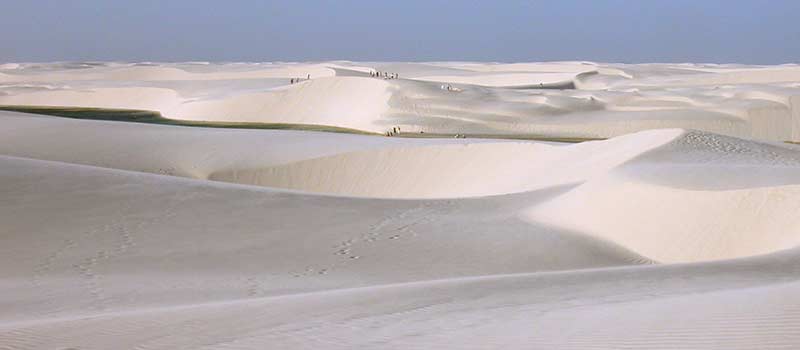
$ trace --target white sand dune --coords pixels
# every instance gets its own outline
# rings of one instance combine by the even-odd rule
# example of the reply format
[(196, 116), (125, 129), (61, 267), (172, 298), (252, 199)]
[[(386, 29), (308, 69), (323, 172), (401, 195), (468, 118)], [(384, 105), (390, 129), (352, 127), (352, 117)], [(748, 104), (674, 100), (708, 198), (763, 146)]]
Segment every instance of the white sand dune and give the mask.
[[(544, 205), (536, 205), (527, 216), (552, 226), (585, 233), (619, 244), (659, 262), (711, 260), (761, 254), (796, 245), (800, 235), (787, 234), (800, 229), (796, 214), (800, 202), (777, 200), (797, 195), (795, 185), (800, 183), (800, 151), (797, 146), (760, 143), (705, 133), (676, 130), (653, 130), (602, 141), (565, 145), (531, 142), (451, 139), (404, 139), (318, 133), (308, 141), (300, 132), (204, 129), (71, 120), (7, 112), (0, 134), (10, 135), (0, 151), (10, 155), (220, 181), (322, 193), (375, 198), (455, 198), (520, 193), (565, 186), (578, 187)], [(687, 245), (674, 246), (674, 250), (664, 249), (671, 240), (687, 241)], [(583, 220), (568, 220), (578, 210)], [(49, 144), (30, 141), (49, 138)], [(663, 236), (665, 228), (673, 234)]]
[[(408, 132), (479, 134), (515, 134), (560, 137), (610, 137), (653, 128), (674, 128), (697, 129), (733, 136), (775, 141), (800, 140), (800, 68), (793, 65), (771, 66), (662, 64), (637, 65), (570, 62), (507, 64), (465, 63), (359, 63), (339, 61), (316, 63), (251, 64), (133, 63), (24, 64), (0, 72), (0, 104), (132, 108), (157, 110), (169, 118), (195, 120), (317, 124), (347, 127), (382, 133), (398, 125)], [(369, 76), (370, 71), (399, 73), (401, 78), (386, 80)], [(47, 84), (58, 89), (30, 89), (35, 84)], [(299, 84), (289, 84), (293, 78), (303, 78)]]
[(594, 176), (604, 173), (647, 150), (672, 140), (679, 130), (666, 130), (622, 137), (608, 141), (590, 142), (566, 146), (531, 142), (483, 142), (475, 144), (442, 145), (408, 148), (393, 147), (368, 151), (351, 152), (258, 169), (235, 169), (211, 174), (210, 179), (230, 182), (296, 189), (306, 191), (370, 197), (413, 198), (443, 198), (492, 195), (525, 192), (557, 186), (581, 183)]
[(375, 116), (380, 114), (388, 108), (387, 103), (391, 95), (387, 92), (388, 85), (385, 81), (376, 79), (345, 77), (333, 77), (310, 80), (268, 92), (245, 94), (222, 100), (200, 101), (190, 101), (176, 107), (176, 112), (166, 111), (166, 115), (174, 115), (186, 120), (204, 120), (258, 122), (268, 121), (299, 124), (316, 124), (337, 126), (372, 131), (382, 131), (390, 127), (375, 124)]
[(527, 86), (534, 86), (539, 83), (548, 84), (571, 82), (576, 74), (570, 73), (548, 73), (500, 73), (486, 74), (486, 73), (470, 75), (444, 75), (415, 77), (414, 80), (462, 84), (468, 84), (481, 86), (504, 87)]
[(83, 66), (76, 69), (69, 64), (41, 64), (21, 65), (3, 75), (0, 81), (5, 82), (34, 81), (61, 81), (106, 80), (151, 81), (174, 80), (215, 80), (281, 78), (289, 76), (305, 78), (309, 74), (318, 77), (332, 76), (334, 71), (322, 64), (292, 64), (276, 65), (268, 64), (230, 65), (221, 65), (221, 69), (198, 69), (192, 63), (184, 64), (102, 64)]
[[(13, 349), (68, 347), (98, 349), (114, 346), (128, 348), (224, 347), (337, 348), (359, 347), (380, 348), (448, 346), (463, 348), (529, 347), (732, 348), (782, 348), (796, 343), (797, 307), (790, 296), (797, 292), (797, 253), (793, 251), (755, 258), (712, 263), (601, 269), (605, 266), (645, 262), (636, 255), (585, 236), (518, 220), (514, 213), (531, 204), (548, 201), (560, 192), (442, 201), (396, 201), (308, 196), (43, 161), (3, 157), (0, 177), (5, 200), (0, 211), (7, 233), (3, 235), (3, 311), (0, 315), (0, 342)], [(564, 272), (534, 273), (550, 269)]]
[[(7, 233), (3, 235), (3, 295), (17, 295), (3, 307), (2, 323), (65, 317), (84, 317), (109, 312), (297, 293), (319, 290), (467, 276), (635, 264), (648, 260), (603, 241), (564, 231), (528, 224), (512, 215), (514, 208), (554, 196), (558, 189), (493, 200), (394, 201), (311, 196), (69, 164), (9, 157), (2, 157), (3, 222)], [(43, 221), (37, 213), (59, 207), (50, 220)], [(458, 230), (440, 231), (441, 227), (463, 227)], [(488, 216), (484, 205), (495, 203)], [(531, 248), (523, 250), (516, 249), (520, 243)], [(60, 222), (56, 230), (51, 220)]]
[(0, 136), (3, 140), (0, 144), (0, 154), (151, 173), (206, 179), (215, 173), (239, 169), (247, 169), (278, 165), (343, 153), (390, 147), (405, 147), (447, 144), (484, 143), (489, 140), (443, 139), (404, 139), (317, 132), (245, 130), (233, 129), (194, 128), (100, 121), (88, 121), (0, 111)]
[(102, 108), (116, 108), (161, 110), (170, 109), (180, 103), (176, 91), (168, 89), (147, 87), (128, 87), (124, 88), (114, 87), (86, 90), (42, 89), (9, 97), (1, 103), (20, 105), (77, 106), (82, 106)]
[[(800, 244), (800, 220), (797, 216), (800, 203), (790, 200), (800, 195), (800, 147), (759, 143), (699, 132), (685, 132), (681, 136), (658, 148), (648, 151), (606, 174), (596, 177), (565, 194), (531, 210), (529, 214), (533, 220), (605, 238), (660, 262), (680, 262), (732, 258), (767, 253)], [(580, 212), (581, 220), (568, 220)]]
[[(241, 64), (80, 62), (0, 66), (0, 104), (57, 105), (149, 109), (182, 119), (321, 124), (381, 132), (400, 126), (403, 132), (549, 135), (612, 138), (575, 144), (475, 138), (409, 138), (283, 130), (221, 129), (73, 119), (0, 111), (0, 349), (599, 349), (791, 349), (800, 346), (800, 146), (776, 142), (797, 138), (797, 66), (763, 66), (672, 64), (632, 65), (573, 62), (511, 64), (456, 62), (416, 63), (337, 62), (321, 63)], [(576, 89), (560, 90), (544, 85), (544, 77), (571, 77)], [(401, 79), (371, 78), (371, 69), (401, 74)], [(287, 80), (313, 73), (312, 79), (289, 85)]]

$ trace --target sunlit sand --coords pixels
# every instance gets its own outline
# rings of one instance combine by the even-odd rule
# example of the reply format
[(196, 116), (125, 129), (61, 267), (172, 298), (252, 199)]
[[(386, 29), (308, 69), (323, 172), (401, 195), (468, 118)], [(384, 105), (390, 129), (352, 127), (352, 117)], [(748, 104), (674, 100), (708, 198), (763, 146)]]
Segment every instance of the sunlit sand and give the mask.
[[(800, 171), (800, 147), (786, 141), (800, 141), (800, 67), (691, 64), (626, 65), (583, 62), (523, 63), (387, 63), (338, 61), (314, 63), (171, 64), (95, 63), (3, 64), (0, 68), (0, 106), (0, 131), (0, 348), (15, 349), (610, 349), (787, 349), (800, 343)], [(147, 113), (93, 110), (83, 108), (142, 110)]]

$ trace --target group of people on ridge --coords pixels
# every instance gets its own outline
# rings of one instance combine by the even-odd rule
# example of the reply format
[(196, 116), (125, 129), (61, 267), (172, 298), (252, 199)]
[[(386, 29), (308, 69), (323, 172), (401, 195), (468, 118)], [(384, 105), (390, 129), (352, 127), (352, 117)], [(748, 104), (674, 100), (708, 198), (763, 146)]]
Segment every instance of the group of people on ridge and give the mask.
[(301, 78), (291, 78), (290, 80), (290, 84), (299, 83), (301, 81), (306, 80), (310, 80), (310, 75), (309, 73), (305, 79)]
[(399, 78), (399, 74), (397, 73), (392, 73), (376, 71), (370, 71), (370, 76), (373, 77), (380, 77), (384, 79), (395, 79)]
[(387, 131), (386, 134), (386, 136), (392, 136), (396, 135), (400, 133), (400, 128), (398, 125), (397, 127), (393, 127), (391, 131)]

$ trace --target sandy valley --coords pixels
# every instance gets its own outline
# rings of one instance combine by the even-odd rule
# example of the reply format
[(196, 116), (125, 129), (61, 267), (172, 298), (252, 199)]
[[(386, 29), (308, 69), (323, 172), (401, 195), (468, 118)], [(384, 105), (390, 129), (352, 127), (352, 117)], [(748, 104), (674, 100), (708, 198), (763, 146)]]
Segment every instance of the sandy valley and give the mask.
[[(337, 61), (310, 63), (7, 63), (0, 66), (0, 103), (6, 110), (0, 111), (0, 349), (644, 349), (790, 349), (800, 346), (800, 148), (800, 82), (800, 65), (612, 64), (585, 62), (517, 63), (436, 62), (422, 63)], [(254, 128), (215, 128), (64, 117), (19, 112), (31, 106), (148, 110), (174, 122), (251, 123)], [(261, 124), (335, 126), (355, 133), (259, 128)]]

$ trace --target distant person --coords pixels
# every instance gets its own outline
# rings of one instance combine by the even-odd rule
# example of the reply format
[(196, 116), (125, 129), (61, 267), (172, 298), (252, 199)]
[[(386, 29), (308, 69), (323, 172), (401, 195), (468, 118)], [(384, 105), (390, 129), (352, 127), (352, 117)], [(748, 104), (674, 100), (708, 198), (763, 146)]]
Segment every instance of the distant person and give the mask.
[(307, 80), (310, 80), (310, 74), (307, 75)]

